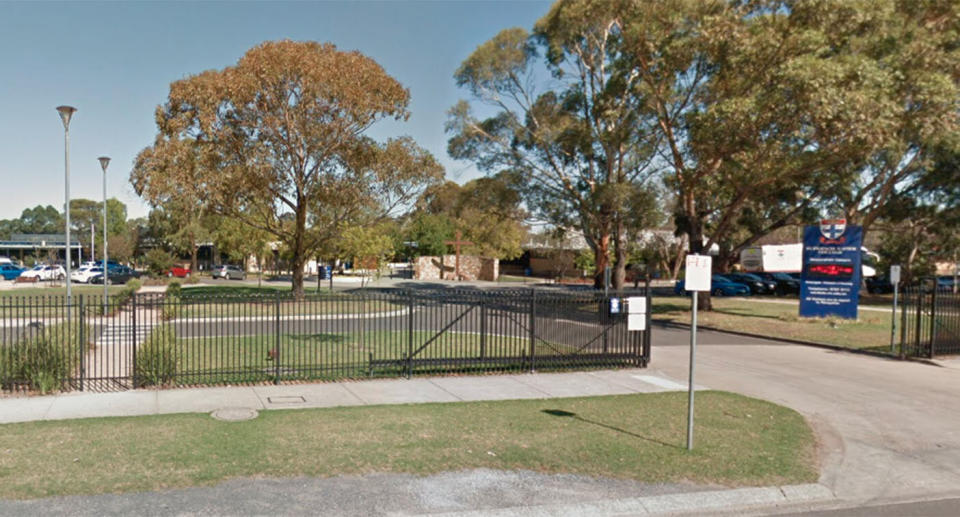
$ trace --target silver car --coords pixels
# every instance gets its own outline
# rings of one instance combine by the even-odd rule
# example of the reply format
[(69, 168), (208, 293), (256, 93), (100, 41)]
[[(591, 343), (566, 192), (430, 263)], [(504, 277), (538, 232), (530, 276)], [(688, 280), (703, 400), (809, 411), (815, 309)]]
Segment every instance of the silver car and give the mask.
[(213, 267), (211, 271), (212, 277), (214, 279), (222, 278), (223, 279), (231, 279), (244, 280), (246, 277), (246, 272), (239, 267), (234, 265), (219, 265)]

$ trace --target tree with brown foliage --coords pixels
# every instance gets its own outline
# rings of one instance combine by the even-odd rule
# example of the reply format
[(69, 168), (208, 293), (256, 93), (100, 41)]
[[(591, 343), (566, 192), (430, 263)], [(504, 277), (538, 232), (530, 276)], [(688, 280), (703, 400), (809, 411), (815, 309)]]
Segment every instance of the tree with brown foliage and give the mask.
[(364, 134), (374, 123), (386, 119), (405, 120), (408, 116), (409, 92), (374, 61), (358, 52), (342, 52), (333, 45), (313, 42), (276, 41), (264, 43), (248, 51), (235, 65), (221, 70), (210, 70), (172, 83), (167, 101), (156, 110), (158, 134), (154, 144), (142, 152), (130, 177), (137, 191), (152, 203), (162, 203), (166, 197), (189, 196), (213, 213), (227, 216), (272, 235), (292, 253), (293, 293), (302, 297), (304, 261), (337, 235), (335, 231), (357, 214), (386, 214), (401, 207), (442, 176), (442, 169), (430, 154), (405, 137), (378, 142)]

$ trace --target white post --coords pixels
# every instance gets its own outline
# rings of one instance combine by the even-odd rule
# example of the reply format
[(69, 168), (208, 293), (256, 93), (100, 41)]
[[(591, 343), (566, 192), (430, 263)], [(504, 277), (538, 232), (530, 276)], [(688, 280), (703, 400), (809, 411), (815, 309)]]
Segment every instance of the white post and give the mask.
[(687, 450), (693, 450), (694, 409), (694, 385), (695, 363), (696, 340), (697, 324), (698, 296), (698, 291), (692, 291), (692, 317), (690, 337), (690, 343), (688, 400), (687, 446)]
[(711, 288), (712, 259), (710, 256), (686, 255), (686, 274), (683, 287), (692, 295), (692, 313), (690, 337), (690, 348), (688, 386), (688, 412), (687, 435), (687, 450), (693, 450), (694, 413), (696, 332), (697, 330), (698, 294), (702, 291), (710, 292)]

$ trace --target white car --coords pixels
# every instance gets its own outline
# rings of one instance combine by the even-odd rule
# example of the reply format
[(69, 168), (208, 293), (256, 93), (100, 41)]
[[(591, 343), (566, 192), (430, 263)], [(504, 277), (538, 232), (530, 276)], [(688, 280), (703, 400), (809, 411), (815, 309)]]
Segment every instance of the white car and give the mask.
[(66, 276), (64, 268), (58, 265), (53, 266), (47, 265), (38, 265), (20, 275), (23, 278), (36, 278), (41, 281), (62, 279)]
[(97, 266), (92, 266), (84, 265), (78, 270), (71, 272), (71, 280), (80, 283), (88, 283), (93, 276), (102, 274), (102, 268)]

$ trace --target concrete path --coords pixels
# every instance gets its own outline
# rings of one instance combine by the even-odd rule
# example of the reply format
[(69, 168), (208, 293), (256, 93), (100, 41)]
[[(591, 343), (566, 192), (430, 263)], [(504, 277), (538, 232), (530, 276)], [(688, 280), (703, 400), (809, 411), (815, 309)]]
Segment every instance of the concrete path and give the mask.
[[(821, 483), (831, 488), (845, 505), (863, 505), (888, 501), (960, 497), (960, 373), (958, 369), (858, 355), (707, 332), (698, 349), (696, 381), (712, 388), (741, 393), (791, 407), (804, 414), (819, 435), (823, 460)], [(688, 348), (679, 338), (689, 334), (679, 330), (657, 329), (651, 372), (682, 381), (686, 379)]]
[(464, 401), (548, 398), (656, 392), (686, 390), (686, 385), (670, 378), (653, 375), (647, 370), (630, 369), (608, 371), (532, 374), (394, 379), (315, 384), (297, 384), (157, 390), (133, 390), (109, 393), (73, 392), (50, 396), (0, 398), (0, 423), (116, 416), (132, 416), (192, 412), (211, 412), (220, 408), (243, 407), (257, 410)]

